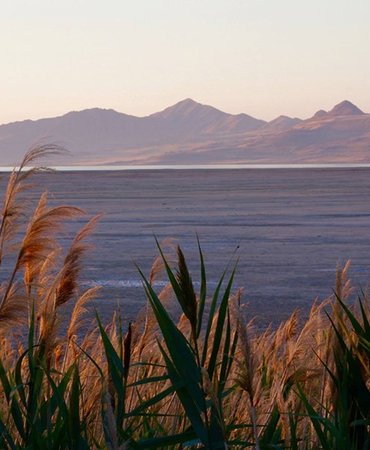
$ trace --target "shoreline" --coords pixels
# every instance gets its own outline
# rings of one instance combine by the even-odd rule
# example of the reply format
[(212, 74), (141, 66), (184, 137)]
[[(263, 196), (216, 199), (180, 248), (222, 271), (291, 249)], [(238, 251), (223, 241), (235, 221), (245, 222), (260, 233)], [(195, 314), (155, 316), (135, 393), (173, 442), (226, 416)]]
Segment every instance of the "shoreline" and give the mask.
[[(108, 171), (137, 171), (160, 170), (257, 170), (261, 170), (272, 169), (270, 170), (287, 169), (365, 169), (370, 168), (370, 163), (324, 163), (320, 164), (311, 163), (307, 164), (197, 164), (173, 165), (169, 164), (157, 165), (102, 165), (68, 166), (46, 166), (50, 169), (59, 172), (76, 172), (97, 171), (101, 172)], [(19, 168), (16, 166), (0, 166), (0, 173), (8, 173)]]

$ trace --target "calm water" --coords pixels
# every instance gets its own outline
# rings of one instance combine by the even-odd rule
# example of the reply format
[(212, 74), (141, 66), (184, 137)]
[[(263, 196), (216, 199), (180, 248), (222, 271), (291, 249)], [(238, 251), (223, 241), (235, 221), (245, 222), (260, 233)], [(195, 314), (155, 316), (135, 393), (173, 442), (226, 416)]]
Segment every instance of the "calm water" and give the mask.
[[(235, 286), (244, 287), (244, 302), (248, 304), (248, 315), (257, 315), (261, 324), (280, 319), (297, 307), (306, 311), (316, 296), (323, 298), (331, 293), (337, 264), (352, 259), (351, 276), (355, 285), (367, 286), (370, 272), (370, 168), (365, 168), (322, 169), (196, 170), (160, 170), (99, 172), (61, 172), (36, 176), (39, 189), (48, 188), (52, 203), (66, 203), (84, 208), (90, 216), (100, 213), (105, 213), (94, 235), (95, 250), (90, 252), (82, 278), (86, 286), (100, 284), (104, 286), (102, 297), (96, 304), (100, 312), (107, 316), (119, 305), (124, 316), (131, 317), (146, 303), (134, 260), (147, 274), (157, 253), (153, 235), (160, 240), (170, 237), (179, 241), (189, 259), (195, 281), (199, 280), (198, 273), (196, 235), (198, 233), (206, 259), (211, 288), (237, 247), (240, 260)], [(76, 229), (83, 222), (79, 220), (70, 230)], [(6, 175), (0, 183), (3, 192)]]

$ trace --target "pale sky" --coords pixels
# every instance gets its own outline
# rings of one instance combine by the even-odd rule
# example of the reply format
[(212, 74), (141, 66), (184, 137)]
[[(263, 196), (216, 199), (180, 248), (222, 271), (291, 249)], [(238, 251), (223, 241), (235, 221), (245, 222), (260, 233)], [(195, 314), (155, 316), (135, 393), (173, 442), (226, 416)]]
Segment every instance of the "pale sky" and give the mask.
[(0, 92), (1, 98), (0, 123), (60, 115), (69, 111), (95, 107), (113, 108), (121, 112), (142, 116), (155, 112), (188, 97), (231, 113), (244, 112), (261, 119), (270, 120), (281, 114), (306, 118), (319, 109), (329, 109), (344, 99), (350, 100), (366, 112), (370, 112), (370, 0), (104, 0), (2, 0), (0, 11)]

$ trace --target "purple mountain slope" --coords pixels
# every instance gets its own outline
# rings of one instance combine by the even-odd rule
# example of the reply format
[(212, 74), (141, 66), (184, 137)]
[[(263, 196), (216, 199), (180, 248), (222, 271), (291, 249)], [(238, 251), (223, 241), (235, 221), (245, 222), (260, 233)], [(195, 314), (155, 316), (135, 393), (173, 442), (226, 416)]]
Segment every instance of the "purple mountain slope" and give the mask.
[[(175, 146), (180, 143), (189, 142), (203, 142), (218, 137), (248, 132), (261, 127), (266, 123), (245, 114), (233, 115), (222, 112), (210, 106), (203, 105), (188, 99), (162, 111), (146, 117), (136, 117), (109, 110), (96, 108), (77, 112), (71, 112), (59, 117), (33, 121), (29, 120), (7, 124), (0, 126), (0, 163), (4, 165), (18, 162), (26, 149), (40, 141), (58, 143), (69, 149), (74, 157), (69, 160), (71, 164), (89, 163), (95, 161), (113, 160), (121, 157), (121, 152), (127, 150), (130, 155), (140, 148)], [(140, 153), (136, 159), (140, 160)]]
[(59, 143), (69, 149), (72, 157), (60, 156), (48, 163), (54, 165), (108, 164), (219, 163), (282, 163), (327, 162), (370, 162), (370, 116), (348, 101), (341, 102), (328, 112), (320, 110), (312, 118), (305, 120), (281, 116), (268, 123), (245, 114), (228, 114), (210, 106), (200, 104), (189, 98), (161, 111), (145, 117), (136, 117), (111, 110), (97, 108), (69, 113), (59, 117), (10, 123), (0, 126), (0, 165), (13, 165), (19, 162), (27, 148), (39, 142)]
[(362, 111), (356, 106), (350, 102), (346, 100), (345, 100), (335, 106), (334, 107), (328, 114), (332, 116), (339, 116), (358, 115), (364, 115), (363, 111)]
[(267, 123), (264, 128), (267, 130), (274, 131), (280, 131), (289, 129), (301, 122), (302, 120), (298, 118), (291, 118), (287, 116), (283, 115), (280, 115), (280, 116), (273, 120)]

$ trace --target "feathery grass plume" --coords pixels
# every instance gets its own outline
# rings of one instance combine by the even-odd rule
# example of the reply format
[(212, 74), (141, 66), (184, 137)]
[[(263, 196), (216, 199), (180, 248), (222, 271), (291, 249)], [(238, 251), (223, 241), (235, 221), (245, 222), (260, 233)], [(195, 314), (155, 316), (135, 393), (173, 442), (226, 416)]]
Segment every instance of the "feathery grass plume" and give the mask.
[(336, 283), (335, 292), (336, 296), (342, 299), (348, 298), (352, 291), (351, 285), (350, 281), (348, 277), (348, 273), (351, 263), (349, 259), (344, 266), (342, 269), (342, 267), (338, 265), (336, 271)]
[(15, 282), (18, 273), (23, 267), (25, 272), (24, 278), (27, 296), (30, 298), (33, 284), (40, 271), (49, 255), (54, 251), (57, 246), (55, 239), (55, 234), (61, 227), (61, 223), (68, 218), (82, 213), (81, 209), (64, 206), (56, 207), (49, 209), (47, 207), (47, 195), (43, 193), (33, 215), (31, 218), (21, 245), (11, 274), (0, 303), (0, 307), (6, 303)]
[[(328, 345), (328, 353), (324, 361), (324, 363), (334, 374), (337, 366), (335, 362), (336, 358), (340, 360), (343, 350), (343, 346), (342, 346), (335, 329), (348, 338), (348, 329), (344, 312), (340, 305), (340, 301), (347, 301), (351, 291), (350, 281), (348, 278), (348, 272), (350, 265), (350, 261), (348, 261), (343, 268), (338, 265), (336, 271), (336, 284), (332, 302), (331, 303), (331, 314), (327, 313), (330, 321), (331, 318), (332, 322), (332, 326), (329, 328)], [(337, 402), (339, 394), (338, 387), (328, 371), (327, 370), (328, 382), (330, 389), (330, 393), (332, 400), (331, 404), (333, 405)]]
[(26, 203), (24, 198), (21, 198), (21, 194), (31, 187), (27, 182), (32, 175), (40, 171), (48, 170), (40, 167), (30, 167), (30, 165), (35, 163), (41, 158), (66, 151), (59, 146), (50, 144), (44, 145), (40, 144), (33, 147), (27, 152), (20, 165), (17, 169), (14, 169), (10, 175), (7, 186), (2, 209), (0, 227), (0, 265), (3, 259), (5, 246), (15, 234), (18, 229), (20, 217), (24, 215), (24, 210)]
[(346, 333), (347, 329), (345, 322), (345, 316), (344, 312), (339, 303), (339, 301), (347, 301), (353, 291), (350, 280), (348, 277), (348, 273), (350, 266), (350, 261), (348, 260), (343, 268), (338, 265), (336, 271), (336, 282), (332, 305), (333, 317), (335, 321), (336, 325), (341, 332)]
[(256, 365), (255, 356), (253, 353), (253, 348), (250, 339), (247, 326), (242, 315), (240, 315), (238, 323), (238, 332), (239, 338), (238, 345), (242, 359), (237, 359), (238, 370), (237, 375), (237, 385), (246, 392), (248, 396), (250, 412), (250, 417), (252, 421), (254, 439), (254, 443), (256, 450), (260, 449), (256, 408), (255, 387), (254, 383), (256, 370)]
[[(27, 305), (27, 298), (18, 285), (14, 283), (12, 285), (8, 295), (2, 302), (0, 306), (0, 333), (3, 333), (10, 327), (24, 323), (26, 319)], [(4, 283), (0, 288), (0, 292), (3, 292), (5, 289)]]
[[(40, 146), (32, 149), (27, 153), (19, 168), (11, 173), (8, 183), (2, 213), (0, 228), (0, 265), (3, 260), (4, 256), (5, 247), (10, 245), (12, 238), (17, 230), (19, 225), (19, 221), (24, 212), (25, 204), (24, 200), (19, 195), (30, 187), (26, 182), (31, 175), (40, 170), (37, 168), (32, 168), (26, 171), (25, 170), (27, 166), (39, 158), (56, 152), (60, 148), (55, 146)], [(30, 244), (31, 232), (30, 223), (19, 251), (17, 259), (7, 285), (0, 300), (0, 305), (5, 302), (12, 289), (17, 273), (22, 265), (26, 269), (26, 278), (30, 275), (29, 270), (31, 270), (31, 265), (27, 268), (26, 261), (30, 253), (23, 247), (26, 243)], [(41, 209), (45, 208), (46, 197), (41, 197), (39, 204), (39, 209), (36, 209), (33, 218)], [(47, 235), (47, 230), (44, 230), (44, 234)], [(37, 246), (35, 240), (33, 245)], [(29, 248), (31, 251), (32, 244)]]
[(34, 280), (48, 256), (56, 249), (55, 234), (62, 229), (62, 223), (68, 219), (85, 213), (81, 209), (68, 206), (59, 206), (51, 208), (47, 208), (47, 194), (46, 192), (41, 195), (40, 200), (30, 221), (20, 249), (14, 272), (18, 271), (20, 267), (25, 267), (25, 283), (30, 289)]
[(79, 297), (74, 306), (71, 316), (67, 332), (68, 341), (74, 340), (78, 333), (78, 330), (82, 328), (86, 324), (88, 319), (83, 320), (83, 315), (87, 312), (86, 305), (94, 299), (101, 288), (100, 286), (96, 286), (87, 290)]
[[(37, 290), (40, 288), (40, 283), (36, 281), (42, 270), (50, 254), (53, 254), (58, 246), (55, 238), (56, 234), (62, 227), (62, 223), (69, 218), (82, 214), (82, 210), (67, 206), (61, 206), (50, 208), (47, 207), (47, 194), (43, 193), (33, 215), (31, 218), (21, 245), (13, 271), (8, 283), (8, 290), (13, 283), (19, 270), (24, 268), (24, 279), (27, 295), (31, 297), (32, 288), (36, 285)], [(49, 356), (55, 344), (58, 319), (55, 313), (56, 302), (54, 292), (54, 281), (42, 301), (37, 304), (36, 309), (39, 310), (40, 324), (39, 328), (40, 332), (40, 341), (48, 350), (47, 352)], [(3, 297), (5, 300), (8, 294), (7, 289)], [(60, 277), (56, 275), (56, 281)]]
[(59, 284), (57, 288), (55, 302), (57, 307), (62, 305), (69, 301), (76, 293), (78, 286), (78, 277), (81, 271), (82, 265), (82, 257), (89, 247), (84, 241), (93, 231), (101, 217), (100, 214), (89, 221), (78, 233), (74, 239), (70, 248), (65, 258)]
[[(100, 217), (96, 216), (87, 223), (77, 234), (66, 256), (62, 267), (58, 274), (55, 274), (55, 279), (52, 283), (41, 304), (39, 313), (40, 321), (40, 341), (47, 351), (49, 358), (57, 345), (58, 326), (60, 321), (57, 312), (58, 308), (69, 301), (77, 294), (78, 288), (78, 278), (81, 268), (81, 259), (85, 252), (89, 247), (83, 242), (91, 233)], [(77, 303), (73, 311), (67, 333), (69, 341), (73, 332), (76, 327), (76, 316), (81, 317), (84, 307), (96, 293), (98, 289), (92, 289), (87, 291), (86, 296), (83, 295)]]

